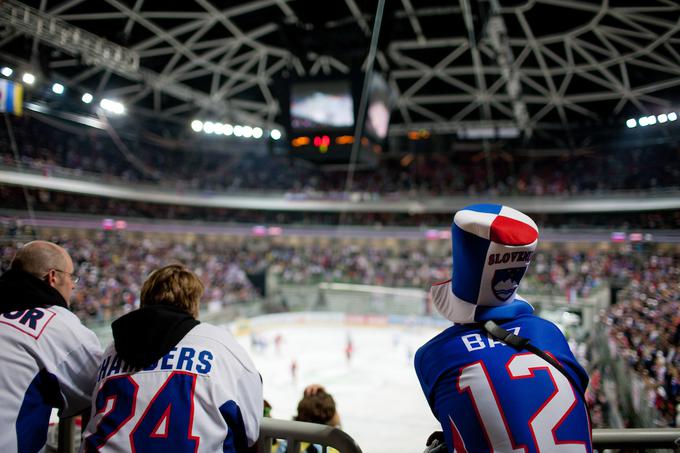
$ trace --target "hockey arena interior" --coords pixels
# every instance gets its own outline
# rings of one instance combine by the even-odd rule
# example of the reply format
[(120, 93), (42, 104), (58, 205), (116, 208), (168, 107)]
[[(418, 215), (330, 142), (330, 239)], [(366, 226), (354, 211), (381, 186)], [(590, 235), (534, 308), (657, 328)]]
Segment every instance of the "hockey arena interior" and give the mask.
[[(216, 326), (235, 338), (260, 373), (264, 406), (256, 449), (261, 452), (309, 451), (387, 453), (444, 452), (426, 444), (431, 433), (443, 430), (414, 361), (421, 347), (453, 325), (435, 305), (430, 288), (457, 275), (455, 249), (463, 223), (453, 216), (468, 206), (513, 208), (534, 222), (539, 237), (535, 251), (488, 255), (488, 266), (517, 259), (530, 262), (525, 274), (494, 277), (494, 294), (519, 293), (540, 317), (556, 325), (588, 379), (583, 397), (593, 438), (585, 444), (559, 444), (561, 421), (551, 425), (555, 450), (515, 445), (511, 451), (674, 451), (680, 442), (680, 4), (675, 0), (275, 0), (162, 2), (157, 0), (4, 0), (0, 8), (0, 272), (9, 272), (17, 250), (34, 240), (53, 241), (69, 253), (74, 265), (69, 309), (105, 348), (113, 341), (111, 323), (139, 309), (144, 282), (157, 268), (178, 263), (195, 274), (204, 285), (198, 321)], [(320, 386), (334, 398), (341, 423), (332, 427), (298, 421), (298, 402), (309, 385)], [(79, 450), (87, 417), (61, 417), (53, 409), (44, 449), (65, 453)], [(474, 451), (454, 428), (448, 452)], [(152, 437), (167, 437), (171, 422), (167, 411), (155, 426)], [(490, 337), (479, 337), (470, 349), (501, 347)], [(7, 326), (13, 312), (0, 313), (0, 335)], [(185, 451), (178, 444), (163, 451)]]

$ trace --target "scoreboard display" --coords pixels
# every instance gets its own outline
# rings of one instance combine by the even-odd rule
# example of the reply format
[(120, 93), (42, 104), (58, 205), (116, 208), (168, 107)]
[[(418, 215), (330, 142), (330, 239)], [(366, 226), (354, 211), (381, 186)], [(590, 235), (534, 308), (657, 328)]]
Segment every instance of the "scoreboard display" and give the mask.
[[(356, 76), (341, 78), (310, 78), (291, 80), (287, 88), (288, 108), (284, 116), (289, 144), (290, 156), (301, 158), (320, 164), (342, 164), (350, 162), (352, 149), (355, 139), (354, 135), (357, 123), (362, 76)], [(386, 138), (392, 101), (387, 85), (382, 77), (377, 76), (372, 78), (369, 91), (369, 100), (359, 143), (359, 151), (356, 161), (365, 164), (377, 163), (377, 157), (383, 150)]]

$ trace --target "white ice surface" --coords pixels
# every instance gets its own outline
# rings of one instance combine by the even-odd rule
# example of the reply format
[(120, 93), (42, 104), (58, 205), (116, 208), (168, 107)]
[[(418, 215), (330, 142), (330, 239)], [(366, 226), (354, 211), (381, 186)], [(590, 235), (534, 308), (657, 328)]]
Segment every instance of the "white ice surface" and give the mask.
[[(438, 330), (415, 327), (359, 327), (292, 325), (285, 325), (258, 332), (268, 345), (262, 350), (253, 349), (249, 336), (237, 337), (248, 351), (264, 379), (264, 396), (272, 406), (272, 417), (290, 420), (295, 415), (298, 402), (305, 386), (314, 383), (323, 385), (334, 398), (341, 418), (342, 429), (354, 438), (364, 453), (421, 453), (426, 439), (432, 432), (441, 428), (432, 414), (423, 395), (413, 368), (413, 355), (418, 347), (437, 334)], [(348, 334), (352, 340), (354, 351), (350, 361), (346, 359), (345, 350)], [(275, 351), (274, 338), (279, 333), (282, 338), (280, 352)], [(291, 364), (294, 359), (297, 363), (296, 379), (291, 374)]]

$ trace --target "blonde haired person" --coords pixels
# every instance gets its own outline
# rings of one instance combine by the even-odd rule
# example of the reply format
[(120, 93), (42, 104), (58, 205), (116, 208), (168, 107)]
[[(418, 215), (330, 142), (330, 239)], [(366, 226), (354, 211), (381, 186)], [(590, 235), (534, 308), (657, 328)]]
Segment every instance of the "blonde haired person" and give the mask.
[(156, 270), (147, 278), (142, 287), (140, 308), (121, 317), (112, 324), (114, 342), (106, 350), (97, 378), (97, 386), (93, 396), (92, 418), (86, 429), (85, 451), (159, 451), (163, 449), (174, 452), (243, 452), (253, 450), (257, 441), (263, 409), (262, 381), (249, 356), (228, 331), (197, 320), (204, 285), (195, 274), (181, 265), (169, 265)]

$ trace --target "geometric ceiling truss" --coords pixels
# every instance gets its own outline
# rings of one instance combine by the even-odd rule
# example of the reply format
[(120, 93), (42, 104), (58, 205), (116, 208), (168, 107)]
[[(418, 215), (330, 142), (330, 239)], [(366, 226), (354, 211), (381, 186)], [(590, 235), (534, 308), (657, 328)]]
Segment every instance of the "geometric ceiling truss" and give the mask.
[[(618, 116), (627, 107), (644, 114), (679, 106), (676, 86), (680, 85), (680, 56), (677, 50), (680, 39), (680, 5), (671, 1), (648, 2), (641, 7), (615, 6), (604, 0), (598, 4), (575, 1), (545, 0), (525, 3), (522, 7), (499, 8), (505, 23), (513, 22), (512, 33), (504, 42), (493, 42), (494, 37), (486, 33), (471, 45), (472, 38), (463, 36), (428, 40), (426, 47), (416, 40), (393, 42), (390, 47), (391, 61), (400, 63), (390, 73), (400, 86), (410, 85), (402, 91), (399, 106), (403, 116), (418, 127), (427, 127), (428, 122), (434, 122), (439, 129), (456, 129), (464, 121), (514, 121), (519, 128), (563, 130), (582, 119), (603, 120), (605, 115)], [(540, 4), (551, 6), (565, 14), (574, 13), (591, 18), (573, 29), (537, 35), (528, 17), (531, 8)], [(419, 94), (426, 81), (438, 79), (448, 86), (439, 93)], [(434, 47), (440, 48), (444, 55), (435, 65), (425, 60)], [(437, 105), (460, 106), (453, 114), (442, 115)], [(468, 17), (467, 0), (461, 0), (461, 16)], [(490, 58), (480, 68), (479, 55)], [(520, 86), (511, 87), (512, 80), (519, 80)], [(525, 110), (526, 117), (518, 116), (518, 110)], [(411, 113), (417, 113), (423, 123), (415, 119)], [(498, 55), (500, 51), (505, 51), (506, 59)]]
[[(571, 1), (555, 0), (393, 0), (386, 12), (387, 26), (377, 56), (378, 66), (399, 96), (389, 133), (398, 134), (421, 128), (450, 133), (472, 127), (516, 127), (526, 136), (568, 132), (589, 123), (595, 125), (632, 113), (647, 114), (678, 107), (680, 78), (680, 5), (672, 0), (647, 0), (634, 7), (628, 0)], [(299, 75), (348, 74), (362, 50), (365, 59), (377, 0), (329, 0), (310, 9), (308, 0), (251, 0), (224, 8), (217, 0), (197, 0), (193, 2), (164, 2), (160, 0), (26, 0), (27, 4), (47, 21), (51, 18), (95, 35), (138, 58), (139, 67), (112, 64), (86, 56), (84, 49), (76, 50), (45, 39), (38, 31), (17, 26), (0, 13), (0, 56), (29, 63), (26, 41), (40, 40), (63, 52), (48, 59), (49, 70), (73, 89), (121, 99), (132, 112), (187, 124), (193, 117), (241, 121), (268, 127), (280, 122), (281, 105), (271, 82), (285, 72)], [(299, 24), (320, 40), (332, 38), (335, 29), (342, 44), (308, 50), (291, 47), (287, 34), (291, 24)], [(359, 36), (367, 46), (347, 58), (348, 36)], [(7, 0), (0, 9), (23, 5), (15, 0)]]

